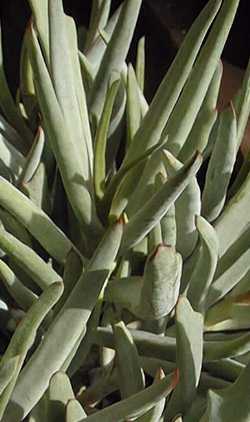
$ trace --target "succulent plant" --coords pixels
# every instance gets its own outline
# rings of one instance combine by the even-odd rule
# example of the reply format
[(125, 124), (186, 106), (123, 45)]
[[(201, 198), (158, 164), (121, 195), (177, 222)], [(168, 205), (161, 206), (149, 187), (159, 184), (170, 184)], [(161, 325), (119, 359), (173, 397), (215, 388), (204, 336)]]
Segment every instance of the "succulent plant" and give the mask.
[[(250, 304), (249, 216), (250, 184), (249, 159), (244, 162), (238, 175), (233, 175), (237, 154), (250, 112), (250, 64), (247, 69), (241, 90), (224, 111), (217, 113), (216, 106), (222, 72), (220, 58), (240, 0), (210, 0), (187, 34), (172, 64), (150, 104), (144, 98), (145, 39), (139, 41), (135, 67), (126, 61), (142, 0), (128, 0), (110, 17), (111, 0), (93, 0), (90, 28), (77, 30), (74, 20), (63, 12), (62, 0), (29, 0), (33, 16), (24, 37), (20, 65), (20, 87), (15, 101), (11, 95), (4, 72), (2, 52), (0, 48), (0, 249), (1, 306), (0, 419), (5, 422), (97, 421), (118, 422), (129, 421), (244, 422), (250, 419), (249, 390), (250, 362)], [(205, 184), (202, 189), (197, 174), (200, 168), (205, 176)]]

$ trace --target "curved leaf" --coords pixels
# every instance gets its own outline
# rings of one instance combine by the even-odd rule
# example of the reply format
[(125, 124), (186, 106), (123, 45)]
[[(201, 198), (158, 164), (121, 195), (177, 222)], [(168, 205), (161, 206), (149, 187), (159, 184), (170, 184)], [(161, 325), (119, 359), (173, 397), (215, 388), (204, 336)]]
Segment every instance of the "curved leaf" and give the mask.
[(99, 68), (93, 85), (90, 103), (90, 110), (97, 118), (98, 121), (102, 112), (102, 111), (108, 85), (111, 75), (113, 71), (120, 73), (127, 55), (137, 20), (142, 1), (143, 0), (126, 0), (124, 3), (116, 25), (104, 54)]
[(228, 187), (233, 170), (236, 159), (237, 151), (237, 125), (235, 112), (231, 104), (231, 107), (223, 111), (220, 116), (218, 130), (214, 148), (213, 148), (206, 174), (206, 178), (205, 185), (202, 196), (202, 214), (210, 222), (215, 220), (221, 212), (225, 203)]
[(139, 362), (139, 358), (137, 350), (132, 337), (129, 331), (126, 327), (124, 323), (121, 321), (114, 324), (113, 327), (114, 336), (117, 359), (118, 377), (121, 394), (121, 397), (124, 399), (135, 394), (144, 389), (145, 385), (145, 379), (144, 374)]
[[(177, 235), (176, 246), (177, 250), (182, 254), (183, 259), (185, 259), (192, 254), (198, 239), (198, 235), (195, 223), (195, 216), (200, 214), (201, 207), (200, 190), (196, 177), (193, 177), (190, 182), (175, 202), (175, 215)], [(166, 170), (169, 176), (174, 176), (177, 171), (181, 169), (183, 165), (171, 154), (165, 150), (163, 152), (163, 161), (166, 167)]]
[[(34, 303), (16, 329), (13, 335), (6, 351), (1, 361), (1, 366), (12, 357), (18, 355), (20, 356), (16, 370), (15, 375), (8, 386), (5, 390), (0, 399), (0, 416), (1, 418), (17, 381), (19, 373), (23, 364), (28, 351), (34, 342), (37, 330), (45, 317), (58, 300), (63, 291), (63, 285), (61, 282), (57, 282), (48, 287), (41, 295), (38, 300)], [(13, 396), (4, 414), (3, 421), (16, 420), (22, 417), (22, 406), (16, 406), (14, 397)]]
[(136, 214), (132, 216), (128, 223), (126, 224), (120, 252), (122, 253), (142, 240), (162, 218), (167, 212), (170, 207), (181, 194), (197, 172), (202, 162), (202, 158), (200, 154), (197, 154), (189, 161), (177, 172), (175, 176), (168, 180), (166, 182), (161, 189), (148, 200)]
[(123, 221), (119, 220), (115, 225), (111, 226), (100, 243), (86, 269), (82, 274), (61, 310), (50, 326), (42, 341), (28, 362), (18, 379), (18, 382), (13, 394), (13, 405), (10, 410), (13, 415), (17, 415), (21, 407), (23, 416), (27, 415), (44, 393), (48, 386), (51, 376), (60, 369), (71, 354), (75, 346), (86, 333), (86, 325), (95, 306), (101, 291), (111, 272), (115, 261), (122, 235), (123, 229)]
[(46, 289), (50, 285), (56, 281), (61, 281), (61, 277), (57, 274), (55, 270), (51, 267), (34, 252), (34, 250), (24, 244), (17, 239), (9, 233), (0, 227), (0, 245), (1, 249), (5, 251), (7, 255), (13, 259), (32, 279), (42, 290)]
[(208, 292), (214, 277), (218, 259), (218, 251), (219, 247), (216, 233), (212, 226), (202, 217), (198, 216), (196, 219), (196, 224), (199, 234), (201, 243), (199, 253), (195, 267), (191, 277), (187, 295), (194, 309), (199, 312), (203, 313), (205, 310)]

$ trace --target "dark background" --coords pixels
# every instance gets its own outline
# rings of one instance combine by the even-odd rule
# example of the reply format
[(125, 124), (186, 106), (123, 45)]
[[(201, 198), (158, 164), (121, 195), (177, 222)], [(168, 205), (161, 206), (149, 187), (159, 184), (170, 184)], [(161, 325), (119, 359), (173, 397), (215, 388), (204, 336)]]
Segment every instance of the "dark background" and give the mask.
[[(172, 30), (178, 35), (188, 29), (195, 18), (207, 1), (203, 0), (144, 0), (139, 20), (135, 37), (135, 41), (131, 49), (130, 56), (130, 60), (134, 60), (136, 41), (142, 35), (146, 35), (147, 64), (146, 83), (146, 96), (151, 97), (167, 69), (177, 50), (176, 46), (171, 35)], [(14, 93), (18, 85), (20, 48), (22, 38), (30, 13), (27, 0), (0, 0), (0, 15), (2, 30), (2, 34), (4, 53), (4, 64), (8, 81), (9, 81), (12, 92)], [(250, 0), (241, 0), (237, 16), (224, 52), (224, 56), (229, 62), (242, 68), (245, 68), (250, 54), (250, 33), (249, 29), (250, 15)], [(90, 13), (91, 0), (64, 0), (65, 11), (74, 17), (77, 25), (87, 25), (89, 19)], [(118, 0), (113, 0), (113, 10), (122, 2)]]

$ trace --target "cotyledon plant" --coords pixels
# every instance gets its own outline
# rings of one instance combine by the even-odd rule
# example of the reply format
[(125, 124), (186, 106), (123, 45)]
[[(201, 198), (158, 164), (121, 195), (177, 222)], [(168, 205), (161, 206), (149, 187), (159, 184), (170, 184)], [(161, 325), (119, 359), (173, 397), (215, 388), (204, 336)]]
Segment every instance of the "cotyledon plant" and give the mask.
[[(250, 178), (248, 157), (238, 175), (231, 177), (250, 111), (250, 64), (246, 70), (241, 90), (224, 111), (217, 113), (216, 106), (222, 73), (221, 55), (238, 7), (239, 0), (210, 0), (191, 28), (150, 105), (144, 97), (145, 39), (139, 41), (135, 66), (126, 61), (142, 0), (126, 0), (110, 18), (111, 0), (93, 0), (89, 29), (77, 28), (72, 18), (64, 14), (62, 0), (29, 0), (32, 16), (23, 40), (20, 65), (20, 85), (15, 101), (11, 95), (4, 71), (2, 49), (0, 48), (0, 257), (1, 301), (0, 419), (5, 422), (84, 421), (120, 422), (127, 421), (244, 422), (250, 419), (249, 383), (250, 369), (250, 214)], [(201, 188), (197, 174), (201, 167), (206, 184)]]

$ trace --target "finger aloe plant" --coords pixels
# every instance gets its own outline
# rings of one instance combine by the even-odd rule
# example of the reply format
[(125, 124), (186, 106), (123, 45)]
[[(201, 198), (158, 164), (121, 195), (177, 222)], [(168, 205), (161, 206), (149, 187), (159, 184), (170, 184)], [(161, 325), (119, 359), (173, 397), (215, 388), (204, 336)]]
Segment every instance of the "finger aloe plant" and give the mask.
[[(21, 55), (20, 84), (16, 101), (12, 97), (4, 72), (2, 48), (0, 43), (0, 255), (1, 302), (0, 419), (4, 422), (85, 421), (194, 422), (248, 422), (250, 417), (249, 393), (250, 345), (250, 238), (249, 226), (250, 175), (248, 157), (232, 186), (232, 176), (238, 151), (250, 111), (250, 64), (247, 69), (241, 90), (225, 110), (217, 113), (216, 106), (222, 73), (221, 55), (236, 13), (239, 0), (210, 0), (193, 24), (150, 105), (144, 95), (145, 39), (139, 41), (135, 66), (126, 62), (142, 0), (128, 0), (110, 17), (111, 0), (93, 0), (89, 29), (78, 30), (73, 19), (64, 13), (62, 0), (28, 0), (33, 15), (24, 36)], [(206, 183), (202, 189), (197, 173), (201, 167)], [(208, 167), (201, 164), (206, 158)]]

